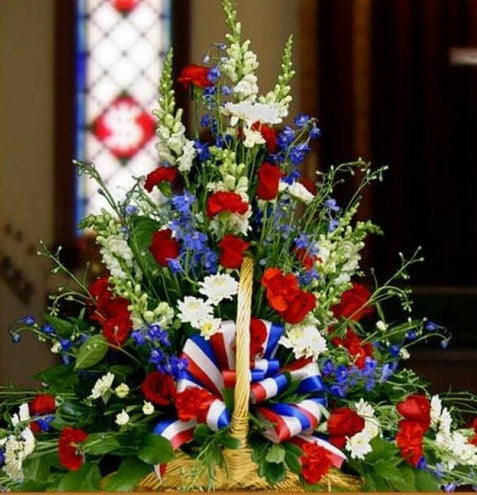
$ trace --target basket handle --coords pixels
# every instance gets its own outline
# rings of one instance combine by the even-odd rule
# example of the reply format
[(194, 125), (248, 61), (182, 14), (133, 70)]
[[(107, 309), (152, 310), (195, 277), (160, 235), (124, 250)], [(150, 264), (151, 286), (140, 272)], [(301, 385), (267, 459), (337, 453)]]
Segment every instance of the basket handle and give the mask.
[(234, 409), (231, 422), (231, 432), (232, 436), (240, 440), (242, 447), (246, 444), (249, 420), (248, 416), (249, 412), (250, 384), (250, 331), (251, 307), (253, 284), (253, 260), (249, 257), (245, 257), (241, 267), (238, 291), (238, 297), (236, 327), (236, 380), (234, 392)]

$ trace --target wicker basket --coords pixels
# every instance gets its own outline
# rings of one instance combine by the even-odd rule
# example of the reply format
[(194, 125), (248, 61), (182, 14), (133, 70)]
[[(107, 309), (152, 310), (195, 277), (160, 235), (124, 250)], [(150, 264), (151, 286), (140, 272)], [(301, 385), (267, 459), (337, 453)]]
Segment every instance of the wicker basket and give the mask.
[[(249, 421), (249, 403), (250, 391), (249, 372), (250, 326), (253, 277), (253, 260), (247, 256), (242, 264), (238, 292), (238, 302), (236, 326), (236, 384), (234, 392), (234, 409), (231, 421), (231, 435), (240, 441), (240, 448), (235, 450), (225, 450), (224, 455), (227, 467), (216, 471), (214, 490), (219, 491), (266, 491), (289, 492), (304, 491), (298, 476), (289, 471), (285, 480), (273, 486), (268, 485), (265, 479), (258, 475), (258, 467), (251, 457), (251, 451), (247, 444)], [(196, 461), (180, 451), (173, 461), (168, 464), (166, 473), (163, 480), (159, 480), (154, 473), (148, 476), (138, 485), (137, 491), (183, 491), (188, 488), (199, 491), (205, 490), (210, 484), (208, 479), (199, 479), (192, 484), (191, 475)], [(324, 490), (330, 490), (357, 491), (360, 487), (360, 482), (355, 478), (344, 474), (337, 470), (332, 470), (321, 482)]]

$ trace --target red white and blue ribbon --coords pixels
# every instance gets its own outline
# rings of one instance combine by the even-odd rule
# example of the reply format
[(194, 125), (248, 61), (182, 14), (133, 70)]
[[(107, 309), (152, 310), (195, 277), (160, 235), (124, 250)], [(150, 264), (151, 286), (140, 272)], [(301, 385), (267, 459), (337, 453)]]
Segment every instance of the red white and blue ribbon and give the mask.
[[(251, 412), (273, 424), (262, 434), (272, 442), (299, 441), (318, 438), (311, 435), (318, 426), (326, 400), (322, 393), (324, 389), (317, 363), (313, 362), (309, 359), (300, 359), (282, 368), (275, 357), (284, 329), (282, 325), (263, 321), (267, 329), (267, 334), (262, 353), (253, 357), (250, 364), (251, 400), (255, 407)], [(230, 425), (231, 416), (222, 397), (224, 389), (234, 386), (235, 380), (235, 323), (231, 321), (224, 321), (220, 330), (208, 340), (197, 334), (192, 335), (184, 345), (182, 356), (187, 359), (188, 365), (176, 384), (178, 393), (190, 388), (202, 388), (213, 394), (215, 399), (209, 406), (204, 418), (199, 418), (214, 432)], [(184, 422), (175, 417), (158, 423), (154, 432), (170, 440), (174, 450), (192, 439), (198, 420)], [(294, 394), (304, 398), (295, 404), (284, 403), (267, 403), (268, 400), (279, 395), (292, 382), (299, 382)], [(334, 465), (342, 464), (344, 457), (336, 448), (322, 439), (318, 439), (319, 443), (332, 453)]]

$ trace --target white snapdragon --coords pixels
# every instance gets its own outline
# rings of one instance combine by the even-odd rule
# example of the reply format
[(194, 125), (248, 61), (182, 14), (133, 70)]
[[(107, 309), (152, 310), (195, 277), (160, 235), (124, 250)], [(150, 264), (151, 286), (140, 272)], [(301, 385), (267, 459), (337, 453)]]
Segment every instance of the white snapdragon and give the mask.
[(142, 411), (144, 415), (150, 415), (154, 413), (154, 407), (152, 403), (148, 401), (144, 401), (144, 404), (142, 408)]
[(294, 198), (306, 204), (310, 204), (313, 200), (315, 196), (307, 190), (304, 185), (296, 181), (295, 180), (292, 184), (288, 185), (287, 190), (288, 194)]
[(281, 123), (282, 120), (279, 114), (279, 110), (277, 106), (273, 104), (255, 103), (246, 103), (248, 102), (234, 103), (228, 102), (221, 108), (221, 112), (226, 116), (230, 116), (230, 125), (234, 127), (241, 121), (245, 122), (249, 128), (253, 123), (258, 122), (266, 124), (276, 124)]
[(112, 276), (121, 278), (126, 276), (125, 269), (131, 269), (133, 266), (134, 256), (123, 234), (119, 234), (115, 235), (111, 235), (106, 237), (100, 236), (97, 237), (97, 243), (101, 246), (100, 251), (102, 258), (104, 264)]
[(118, 398), (124, 398), (128, 395), (130, 390), (127, 384), (126, 383), (122, 383), (115, 388), (115, 392)]
[(238, 283), (231, 275), (225, 274), (208, 275), (203, 281), (199, 283), (200, 288), (199, 292), (207, 297), (207, 303), (215, 306), (225, 299), (231, 300), (238, 292)]
[(253, 101), (258, 93), (259, 90), (257, 82), (257, 78), (255, 74), (251, 73), (244, 77), (237, 83), (233, 89), (233, 94), (237, 97), (242, 101)]
[(186, 296), (183, 301), (178, 301), (178, 307), (179, 311), (178, 318), (184, 323), (190, 323), (191, 326), (200, 330), (203, 324), (213, 319), (213, 307), (202, 299), (191, 296)]
[(248, 127), (243, 127), (243, 131), (245, 139), (243, 141), (243, 145), (247, 148), (252, 148), (257, 145), (263, 144), (266, 142), (261, 132), (252, 129)]
[(292, 349), (294, 354), (297, 359), (303, 357), (307, 358), (311, 357), (315, 360), (323, 353), (327, 351), (327, 345), (326, 340), (315, 326), (308, 324), (303, 325), (296, 325), (289, 328), (284, 336), (281, 337), (280, 344), (287, 348)]
[(115, 377), (113, 373), (109, 372), (104, 375), (96, 381), (95, 385), (93, 386), (91, 394), (88, 398), (93, 399), (97, 399), (103, 396), (111, 390), (111, 387)]
[(129, 422), (130, 418), (128, 413), (123, 409), (121, 412), (116, 415), (115, 423), (120, 426), (126, 425)]

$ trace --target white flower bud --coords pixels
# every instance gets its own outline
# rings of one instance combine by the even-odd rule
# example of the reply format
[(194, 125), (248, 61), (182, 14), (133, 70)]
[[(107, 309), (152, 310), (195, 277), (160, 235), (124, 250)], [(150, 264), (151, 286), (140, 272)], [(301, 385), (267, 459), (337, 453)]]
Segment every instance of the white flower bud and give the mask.
[(127, 384), (123, 383), (122, 383), (116, 387), (115, 390), (116, 395), (120, 398), (125, 398), (128, 394), (130, 389), (129, 388)]
[(384, 321), (380, 320), (376, 322), (376, 328), (381, 331), (386, 331), (388, 327), (387, 328), (387, 324)]
[(147, 401), (145, 401), (143, 406), (142, 409), (143, 413), (146, 415), (150, 415), (154, 413), (154, 407), (152, 403)]
[(119, 425), (120, 426), (126, 425), (129, 422), (130, 418), (127, 412), (123, 409), (120, 413), (116, 415), (115, 423)]

